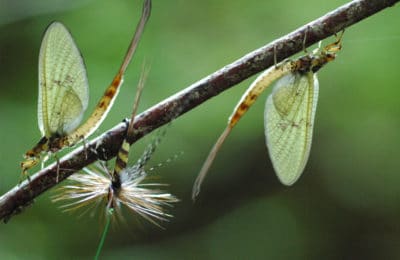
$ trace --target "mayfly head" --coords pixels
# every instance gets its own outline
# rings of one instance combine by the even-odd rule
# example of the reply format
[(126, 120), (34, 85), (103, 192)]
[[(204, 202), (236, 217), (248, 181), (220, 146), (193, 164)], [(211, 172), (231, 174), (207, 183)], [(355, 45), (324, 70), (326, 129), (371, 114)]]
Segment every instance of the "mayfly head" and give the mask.
[(31, 157), (27, 157), (25, 154), (25, 160), (21, 162), (20, 166), (21, 166), (23, 176), (27, 175), (27, 171), (31, 168), (37, 165), (40, 161), (40, 157), (39, 156)]
[(24, 159), (21, 163), (22, 174), (25, 175), (27, 174), (27, 170), (33, 167), (38, 164), (41, 160), (41, 156), (43, 152), (48, 150), (48, 147), (49, 141), (47, 137), (42, 137), (35, 147), (27, 151), (24, 155)]

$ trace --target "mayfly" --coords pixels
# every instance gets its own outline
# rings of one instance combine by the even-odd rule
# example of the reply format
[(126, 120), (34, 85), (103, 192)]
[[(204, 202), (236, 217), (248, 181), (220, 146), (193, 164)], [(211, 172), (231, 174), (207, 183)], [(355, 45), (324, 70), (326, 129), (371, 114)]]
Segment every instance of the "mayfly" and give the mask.
[(52, 201), (73, 201), (63, 206), (69, 210), (76, 209), (85, 206), (97, 206), (104, 201), (106, 212), (113, 212), (114, 210), (120, 215), (121, 206), (123, 205), (152, 223), (159, 226), (156, 220), (166, 221), (171, 215), (164, 212), (163, 206), (170, 206), (171, 203), (178, 202), (177, 198), (171, 194), (152, 188), (162, 184), (152, 183), (143, 183), (146, 178), (147, 174), (144, 167), (160, 141), (160, 137), (158, 137), (148, 146), (139, 160), (132, 166), (128, 166), (128, 158), (135, 130), (134, 127), (134, 120), (147, 72), (144, 72), (138, 85), (132, 114), (125, 137), (120, 147), (115, 163), (114, 169), (110, 172), (107, 167), (99, 167), (91, 169), (85, 169), (85, 172), (72, 175), (68, 179), (74, 183), (61, 188), (61, 195), (55, 197)]
[(44, 154), (44, 162), (49, 155), (69, 146), (72, 146), (90, 136), (102, 122), (111, 108), (123, 81), (123, 77), (135, 51), (151, 12), (151, 0), (146, 0), (143, 6), (142, 15), (138, 24), (133, 38), (119, 70), (97, 105), (94, 111), (84, 124), (79, 126), (84, 112), (88, 104), (88, 82), (82, 57), (71, 35), (65, 27), (60, 22), (53, 22), (47, 29), (43, 38), (39, 56), (39, 85), (38, 118), (39, 128), (43, 136), (37, 144), (24, 155), (25, 159), (21, 164), (23, 174), (38, 163)]
[(222, 144), (236, 124), (263, 91), (270, 85), (275, 82), (275, 87), (266, 102), (264, 120), (266, 143), (274, 169), (280, 181), (285, 185), (292, 185), (300, 176), (304, 169), (309, 156), (311, 146), (313, 127), (319, 88), (316, 72), (327, 63), (335, 59), (337, 53), (341, 48), (341, 36), (333, 43), (328, 45), (321, 49), (320, 47), (312, 52), (294, 60), (286, 60), (268, 69), (258, 76), (246, 91), (230, 116), (227, 126), (211, 150), (195, 182), (192, 193), (192, 200), (199, 194), (201, 185), (214, 159)]

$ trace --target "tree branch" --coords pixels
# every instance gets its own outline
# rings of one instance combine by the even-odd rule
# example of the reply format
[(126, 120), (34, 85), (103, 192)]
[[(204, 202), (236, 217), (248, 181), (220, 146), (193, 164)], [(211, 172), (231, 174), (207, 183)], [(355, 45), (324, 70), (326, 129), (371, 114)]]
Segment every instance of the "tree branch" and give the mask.
[[(294, 54), (303, 50), (304, 35), (307, 34), (305, 46), (309, 46), (346, 28), (398, 2), (400, 0), (355, 0), (297, 29), (289, 34), (266, 45), (250, 53), (195, 83), (185, 89), (154, 106), (136, 117), (134, 141), (178, 117), (213, 97), (253, 75), (274, 65), (274, 51), (278, 62)], [(79, 147), (62, 158), (59, 165), (59, 180), (62, 181), (75, 172), (99, 159), (108, 160), (115, 156), (124, 137), (126, 129), (126, 123), (120, 123), (83, 147)], [(20, 212), (23, 208), (32, 203), (35, 198), (45, 191), (56, 185), (57, 171), (58, 166), (54, 163), (31, 176), (31, 182), (25, 181), (0, 197), (0, 219), (7, 221), (11, 216)]]

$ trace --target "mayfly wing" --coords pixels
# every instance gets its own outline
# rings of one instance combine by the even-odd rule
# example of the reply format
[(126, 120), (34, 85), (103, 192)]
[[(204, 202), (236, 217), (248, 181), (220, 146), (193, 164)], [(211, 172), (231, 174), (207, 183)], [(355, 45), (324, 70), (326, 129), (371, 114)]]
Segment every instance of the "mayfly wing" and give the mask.
[(277, 81), (272, 93), (268, 98), (266, 102), (264, 117), (266, 142), (274, 169), (280, 181), (286, 185), (291, 185), (295, 183), (302, 173), (308, 160), (312, 141), (312, 134), (318, 96), (318, 82), (316, 74), (312, 72), (301, 73), (297, 72), (293, 72), (286, 75)]
[(205, 178), (209, 169), (211, 166), (217, 154), (223, 143), (233, 128), (247, 111), (250, 107), (269, 85), (284, 75), (291, 71), (292, 66), (290, 62), (284, 62), (268, 69), (259, 75), (249, 87), (243, 95), (231, 114), (229, 118), (227, 127), (224, 130), (213, 147), (203, 165), (195, 181), (192, 192), (192, 199), (194, 200), (200, 192), (201, 185)]
[(78, 126), (82, 119), (83, 114), (88, 105), (88, 81), (85, 66), (81, 55), (71, 35), (64, 25), (58, 22), (53, 22), (47, 29), (42, 41), (39, 57), (39, 89), (38, 112), (38, 118), (39, 128), (43, 136), (50, 138), (55, 135), (64, 135), (74, 130)]

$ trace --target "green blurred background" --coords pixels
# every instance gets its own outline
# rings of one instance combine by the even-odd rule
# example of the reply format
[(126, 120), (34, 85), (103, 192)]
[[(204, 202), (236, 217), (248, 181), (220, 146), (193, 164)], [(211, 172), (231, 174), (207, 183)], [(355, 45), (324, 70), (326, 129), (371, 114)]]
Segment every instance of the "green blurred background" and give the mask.
[[(180, 258), (211, 259), (231, 258), (238, 259), (391, 259), (400, 258), (400, 151), (400, 110), (399, 65), (400, 25), (399, 5), (371, 17), (347, 29), (338, 58), (319, 72), (320, 90), (313, 143), (309, 162), (302, 177), (293, 187), (283, 187), (274, 175), (265, 145), (263, 125), (264, 94), (231, 134), (214, 163), (197, 203), (191, 203), (190, 194), (193, 182), (212, 145), (223, 129), (234, 106), (253, 78), (218, 96), (176, 120), (172, 125), (149, 165), (155, 165), (183, 151), (183, 156), (157, 170), (161, 181), (170, 184), (169, 189), (182, 200), (170, 212), (175, 216), (162, 230), (144, 221), (129, 220), (125, 223), (115, 224), (106, 240), (102, 258), (176, 259)], [(317, 0), (299, 1), (284, 0), (190, 1), (185, 0), (155, 1), (151, 18), (133, 62), (128, 71), (120, 94), (111, 112), (94, 137), (129, 116), (136, 84), (144, 60), (152, 66), (140, 107), (142, 111), (247, 53), (346, 3), (342, 0), (321, 1)], [(92, 109), (117, 70), (139, 17), (142, 4), (139, 0), (113, 1), (26, 1), (0, 0), (0, 140), (0, 190), (3, 194), (19, 181), (21, 155), (39, 139), (36, 111), (37, 101), (37, 62), (42, 33), (52, 20), (62, 21), (71, 31), (85, 59), (90, 83), (90, 103), (88, 111)], [(36, 259), (93, 258), (103, 226), (98, 217), (82, 216), (63, 212), (49, 198), (55, 192), (50, 191), (38, 198), (35, 204), (6, 224), (0, 224), (0, 259)], [(151, 137), (147, 137), (136, 144), (134, 158), (139, 155)]]

